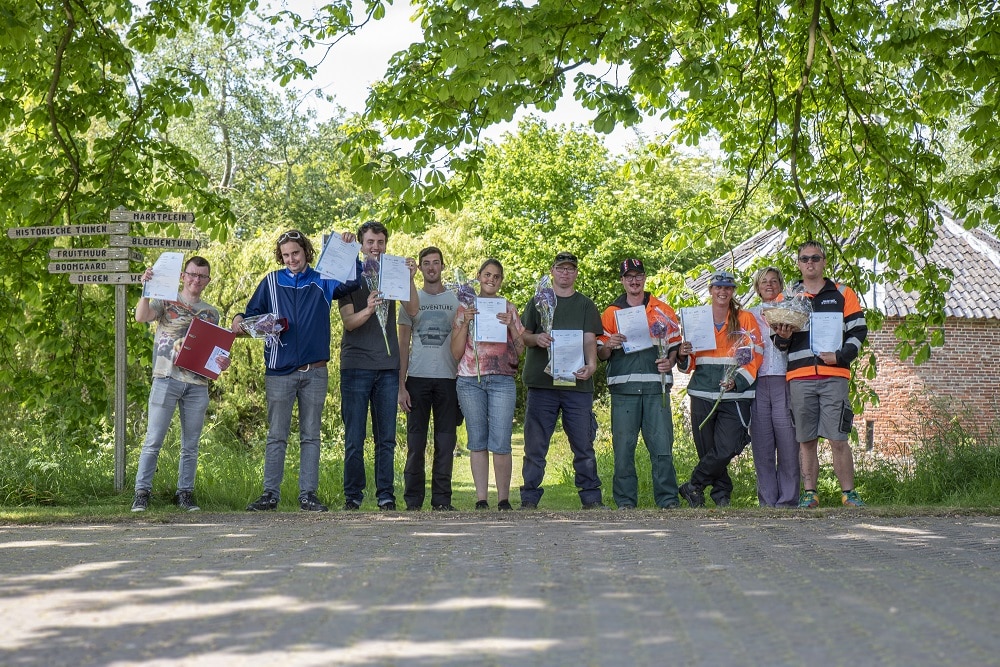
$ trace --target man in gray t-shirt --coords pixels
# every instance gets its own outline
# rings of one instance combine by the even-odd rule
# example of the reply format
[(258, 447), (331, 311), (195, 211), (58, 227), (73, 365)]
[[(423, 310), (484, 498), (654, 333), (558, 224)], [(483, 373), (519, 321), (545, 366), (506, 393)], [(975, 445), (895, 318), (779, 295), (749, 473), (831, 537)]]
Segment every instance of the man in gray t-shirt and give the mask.
[(418, 255), (418, 269), (423, 276), (424, 284), (419, 296), (419, 311), (413, 318), (404, 311), (398, 318), (398, 336), (400, 355), (398, 406), (407, 414), (407, 457), (404, 469), (404, 498), (408, 510), (421, 510), (425, 496), (425, 455), (431, 414), (434, 422), (434, 447), (432, 467), (431, 504), (433, 510), (455, 510), (451, 503), (453, 459), (459, 414), (456, 386), (457, 361), (450, 352), (452, 323), (459, 304), (456, 295), (445, 288), (441, 280), (444, 263), (442, 252), (437, 247), (426, 247)]

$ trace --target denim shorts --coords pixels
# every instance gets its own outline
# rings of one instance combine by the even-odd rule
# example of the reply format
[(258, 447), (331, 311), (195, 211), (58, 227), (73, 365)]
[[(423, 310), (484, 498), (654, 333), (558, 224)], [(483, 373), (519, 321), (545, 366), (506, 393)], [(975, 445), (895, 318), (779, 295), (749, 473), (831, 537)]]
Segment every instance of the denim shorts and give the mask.
[(491, 374), (481, 376), (480, 380), (475, 377), (459, 376), (456, 385), (460, 406), (465, 419), (468, 441), (467, 446), (470, 451), (488, 451), (495, 454), (512, 454), (511, 442), (516, 401), (516, 386), (513, 376)]

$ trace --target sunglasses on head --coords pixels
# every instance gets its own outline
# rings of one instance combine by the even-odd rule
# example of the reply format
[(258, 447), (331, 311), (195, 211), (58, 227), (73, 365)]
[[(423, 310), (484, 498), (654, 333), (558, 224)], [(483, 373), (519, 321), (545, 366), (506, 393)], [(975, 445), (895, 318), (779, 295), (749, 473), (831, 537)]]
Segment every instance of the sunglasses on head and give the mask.
[(292, 231), (284, 233), (280, 236), (278, 240), (278, 244), (280, 245), (288, 241), (300, 240), (304, 237), (300, 232), (296, 231)]

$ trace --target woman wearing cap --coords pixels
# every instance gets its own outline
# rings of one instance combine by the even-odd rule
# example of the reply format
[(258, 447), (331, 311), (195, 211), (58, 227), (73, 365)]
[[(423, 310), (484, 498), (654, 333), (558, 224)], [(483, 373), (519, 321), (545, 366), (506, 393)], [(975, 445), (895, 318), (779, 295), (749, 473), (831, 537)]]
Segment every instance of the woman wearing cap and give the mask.
[[(493, 463), (499, 511), (510, 510), (509, 493), (512, 474), (512, 430), (516, 401), (515, 376), (523, 346), (521, 335), (524, 329), (514, 305), (506, 300), (506, 309), (495, 317), (507, 327), (507, 343), (479, 342), (473, 345), (469, 324), (479, 311), (461, 306), (456, 312), (451, 341), (451, 353), (459, 361), (457, 383), (458, 398), (465, 419), (471, 460), (471, 469), (477, 496), (476, 510), (488, 510), (489, 454), (493, 453)], [(477, 275), (481, 298), (497, 298), (503, 282), (503, 267), (499, 261), (491, 258), (483, 263)]]
[(692, 342), (685, 340), (680, 346), (677, 365), (680, 370), (692, 374), (688, 386), (693, 434), (699, 460), (688, 481), (680, 486), (679, 493), (693, 507), (704, 506), (704, 488), (712, 487), (711, 496), (717, 507), (729, 506), (733, 486), (727, 468), (729, 462), (743, 450), (749, 438), (750, 404), (753, 398), (756, 375), (761, 363), (760, 331), (753, 314), (742, 309), (734, 296), (736, 276), (726, 271), (719, 271), (710, 276), (711, 311), (715, 328), (715, 349), (694, 352)]
[(756, 472), (758, 500), (762, 507), (779, 507), (796, 508), (798, 504), (800, 477), (799, 448), (791, 416), (789, 389), (786, 377), (787, 353), (777, 349), (770, 338), (772, 332), (762, 314), (762, 307), (778, 300), (784, 288), (783, 276), (778, 268), (769, 265), (757, 273), (754, 284), (755, 290), (763, 305), (752, 309), (762, 333), (763, 361), (758, 373), (754, 399), (751, 405), (752, 422), (751, 427), (753, 459)]

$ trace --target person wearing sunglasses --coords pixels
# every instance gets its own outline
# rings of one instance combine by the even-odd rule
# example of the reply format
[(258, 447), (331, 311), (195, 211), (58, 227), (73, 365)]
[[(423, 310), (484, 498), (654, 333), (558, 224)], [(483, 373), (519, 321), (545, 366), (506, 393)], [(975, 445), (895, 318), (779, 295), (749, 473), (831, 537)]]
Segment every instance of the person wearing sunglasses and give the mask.
[(803, 489), (799, 499), (799, 508), (814, 508), (820, 506), (817, 490), (819, 469), (818, 437), (826, 438), (831, 447), (834, 472), (841, 486), (841, 501), (847, 507), (864, 507), (863, 503), (854, 487), (854, 469), (853, 454), (848, 441), (854, 416), (849, 399), (850, 364), (856, 359), (867, 336), (865, 315), (856, 294), (850, 287), (835, 282), (825, 276), (826, 256), (823, 247), (817, 241), (807, 241), (798, 247), (797, 263), (802, 279), (790, 289), (802, 289), (812, 302), (809, 330), (797, 330), (787, 323), (775, 326), (774, 345), (788, 354), (787, 377), (797, 440), (800, 448), (800, 460)]
[[(332, 305), (337, 299), (359, 290), (362, 267), (358, 262), (356, 279), (344, 283), (324, 277), (310, 265), (315, 257), (314, 246), (300, 230), (290, 230), (278, 236), (274, 248), (274, 260), (284, 268), (269, 273), (261, 282), (242, 313), (233, 318), (232, 331), (240, 333), (244, 317), (271, 313), (287, 321), (287, 330), (280, 332), (278, 344), (265, 343), (264, 348), (266, 390), (269, 426), (265, 449), (263, 494), (247, 506), (247, 511), (274, 511), (278, 508), (293, 407), (298, 402), (300, 444), (299, 505), (301, 511), (324, 512), (329, 508), (318, 499), (321, 420), (328, 389), (328, 364), (331, 344), (330, 318)], [(343, 232), (341, 237), (345, 243), (352, 243), (356, 236), (350, 232)]]
[[(157, 322), (154, 341), (152, 385), (149, 397), (147, 431), (139, 458), (132, 512), (147, 511), (158, 457), (175, 411), (179, 409), (181, 433), (181, 452), (179, 457), (176, 502), (181, 509), (189, 512), (199, 510), (193, 495), (198, 458), (199, 442), (209, 401), (208, 378), (174, 365), (175, 356), (192, 322), (196, 318), (218, 325), (221, 313), (214, 307), (200, 299), (211, 278), (210, 264), (204, 257), (192, 256), (185, 264), (181, 277), (182, 287), (175, 302), (140, 297), (134, 314), (137, 322)], [(229, 367), (229, 356), (219, 356), (216, 361), (222, 371)], [(147, 268), (140, 280), (143, 284), (153, 276), (152, 268)]]

